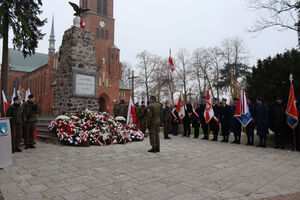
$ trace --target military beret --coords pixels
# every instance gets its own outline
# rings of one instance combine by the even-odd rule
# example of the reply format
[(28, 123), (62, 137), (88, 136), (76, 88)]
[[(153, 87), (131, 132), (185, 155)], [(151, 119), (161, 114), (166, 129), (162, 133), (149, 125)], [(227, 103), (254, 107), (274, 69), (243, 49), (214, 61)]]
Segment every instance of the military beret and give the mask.
[(236, 101), (240, 100), (239, 99), (235, 97), (234, 100)]
[(144, 101), (141, 102), (142, 104), (146, 102)]
[(124, 100), (121, 100), (119, 104), (121, 105), (125, 103)]
[(212, 98), (212, 100), (217, 101), (217, 98)]
[(206, 99), (206, 96), (202, 96), (202, 99)]
[(276, 100), (277, 101), (281, 101), (283, 99), (281, 97), (277, 97)]
[(15, 101), (19, 99), (18, 96), (15, 96), (13, 99), (13, 101)]
[(222, 101), (227, 101), (227, 99), (226, 98), (222, 98)]
[(156, 97), (155, 96), (151, 96), (150, 99), (155, 100), (156, 100)]
[(29, 99), (34, 98), (34, 95), (32, 94), (31, 93), (28, 97)]

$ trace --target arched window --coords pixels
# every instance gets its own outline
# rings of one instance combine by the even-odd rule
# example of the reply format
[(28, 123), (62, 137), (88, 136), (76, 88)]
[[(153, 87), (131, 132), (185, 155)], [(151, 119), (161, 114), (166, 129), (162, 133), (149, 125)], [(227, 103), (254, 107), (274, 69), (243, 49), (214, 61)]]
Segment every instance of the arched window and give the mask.
[(106, 30), (105, 33), (105, 39), (108, 40), (108, 30)]
[(103, 0), (103, 13), (101, 14), (106, 15), (107, 15), (107, 0)]
[(96, 28), (96, 36), (98, 40), (100, 36), (100, 32), (99, 28)]
[(101, 39), (104, 39), (104, 29), (101, 29)]
[(82, 7), (84, 8), (88, 8), (88, 0), (83, 0), (83, 4)]
[(102, 0), (97, 0), (97, 14), (102, 14)]
[(17, 78), (15, 78), (13, 84), (13, 88), (16, 88), (17, 91), (19, 87), (19, 79)]

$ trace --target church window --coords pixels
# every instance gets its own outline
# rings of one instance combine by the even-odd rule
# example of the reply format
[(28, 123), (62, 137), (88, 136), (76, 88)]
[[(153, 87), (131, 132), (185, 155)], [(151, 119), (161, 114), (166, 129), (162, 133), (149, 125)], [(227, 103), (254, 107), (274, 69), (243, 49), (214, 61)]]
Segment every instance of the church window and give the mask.
[(88, 0), (83, 0), (83, 5), (82, 6), (83, 8), (87, 8), (88, 6)]
[(114, 54), (112, 54), (112, 61), (114, 58)]
[(103, 15), (107, 15), (107, 0), (103, 0)]
[(102, 9), (102, 5), (100, 4), (102, 4), (102, 0), (97, 0), (97, 14), (101, 14)]
[(13, 88), (16, 88), (17, 91), (19, 87), (19, 79), (17, 78), (16, 77), (13, 83)]
[(108, 40), (108, 30), (106, 30), (105, 33), (105, 39)]
[(104, 39), (104, 29), (101, 29), (101, 39)]
[(96, 28), (96, 36), (98, 40), (100, 36), (100, 32), (99, 28)]
[(109, 86), (107, 77), (106, 79), (106, 87), (108, 87)]
[(100, 76), (99, 81), (99, 87), (103, 86), (102, 85), (102, 81)]
[(116, 60), (118, 60), (118, 54), (116, 54)]

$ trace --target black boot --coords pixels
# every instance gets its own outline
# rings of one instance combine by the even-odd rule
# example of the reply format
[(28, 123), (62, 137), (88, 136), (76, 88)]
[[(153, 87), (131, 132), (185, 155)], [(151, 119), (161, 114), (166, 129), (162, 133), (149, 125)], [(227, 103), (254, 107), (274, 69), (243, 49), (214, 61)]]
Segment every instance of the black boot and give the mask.
[(263, 141), (262, 136), (260, 136), (260, 140), (259, 145), (255, 146), (258, 147), (262, 147), (263, 145)]
[(147, 151), (151, 153), (156, 153), (157, 151), (157, 150), (153, 148)]
[(237, 136), (233, 136), (235, 137), (234, 141), (230, 142), (233, 144), (237, 142)]

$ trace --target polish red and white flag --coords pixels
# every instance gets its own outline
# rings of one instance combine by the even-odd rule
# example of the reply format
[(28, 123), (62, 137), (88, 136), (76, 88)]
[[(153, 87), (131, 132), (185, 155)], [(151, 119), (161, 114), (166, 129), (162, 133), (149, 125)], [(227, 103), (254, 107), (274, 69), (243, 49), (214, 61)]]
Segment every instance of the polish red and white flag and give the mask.
[(178, 101), (176, 110), (177, 110), (179, 118), (182, 119), (185, 117), (185, 106), (183, 101), (182, 100), (182, 95), (180, 94)]
[(130, 100), (128, 110), (127, 120), (127, 124), (136, 123), (137, 121), (136, 113), (135, 110), (134, 105), (131, 97)]
[(205, 118), (205, 122), (208, 124), (210, 121), (210, 120), (214, 118), (214, 111), (212, 106), (210, 97), (209, 92), (209, 90), (207, 90), (206, 103), (205, 111), (204, 114)]
[(3, 89), (2, 91), (2, 96), (4, 109), (4, 113), (5, 117), (8, 109), (8, 102), (5, 95)]

